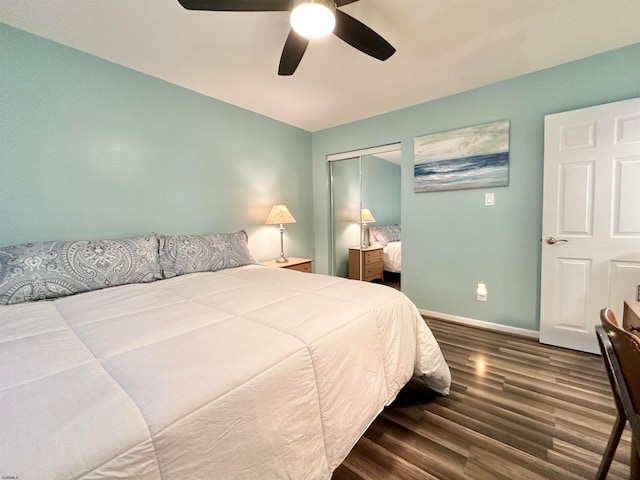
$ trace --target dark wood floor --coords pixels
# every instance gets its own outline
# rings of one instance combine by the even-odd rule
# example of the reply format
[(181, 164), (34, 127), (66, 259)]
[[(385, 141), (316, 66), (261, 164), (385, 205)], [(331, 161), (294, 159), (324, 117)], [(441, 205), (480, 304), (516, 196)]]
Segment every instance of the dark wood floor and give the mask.
[[(379, 416), (334, 474), (333, 480), (391, 479), (406, 480), (512, 480), (589, 479), (594, 477), (615, 418), (615, 409), (601, 357), (542, 345), (534, 339), (489, 331), (433, 319), (427, 320), (452, 371), (452, 392), (446, 398), (428, 391), (415, 379), (401, 392), (396, 401)], [(627, 426), (609, 474), (609, 479), (629, 478), (630, 433)]]
[(383, 284), (389, 286), (398, 290), (401, 290), (401, 275), (398, 273), (389, 272), (385, 271), (384, 276)]

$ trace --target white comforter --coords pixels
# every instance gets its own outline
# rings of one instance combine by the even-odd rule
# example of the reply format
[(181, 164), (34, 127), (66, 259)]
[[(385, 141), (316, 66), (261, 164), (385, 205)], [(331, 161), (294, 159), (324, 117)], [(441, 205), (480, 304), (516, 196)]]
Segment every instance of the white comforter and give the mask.
[(148, 284), (127, 285), (49, 301), (0, 307), (0, 475), (25, 480), (66, 479), (328, 479), (382, 408), (392, 401), (414, 372), (425, 376), (430, 387), (446, 395), (451, 377), (436, 341), (413, 304), (401, 293), (385, 286), (253, 265), (220, 272), (192, 274)]
[[(401, 248), (402, 242), (400, 241), (393, 241), (395, 242), (390, 242), (385, 246), (383, 246), (383, 267), (385, 271), (396, 273), (401, 273), (402, 247)], [(381, 244), (377, 244), (381, 246)]]

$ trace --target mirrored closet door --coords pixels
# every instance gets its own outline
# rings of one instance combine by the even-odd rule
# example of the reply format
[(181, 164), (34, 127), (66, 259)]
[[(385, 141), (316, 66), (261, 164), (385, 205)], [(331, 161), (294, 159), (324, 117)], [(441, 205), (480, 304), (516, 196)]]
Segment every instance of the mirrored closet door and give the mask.
[(332, 239), (331, 243), (332, 251), (332, 275), (348, 278), (348, 249), (359, 245), (361, 234), (361, 227), (357, 220), (361, 206), (361, 164), (360, 157), (353, 158), (330, 162), (331, 175), (332, 201), (331, 217), (332, 223)]
[(370, 235), (371, 227), (380, 226), (400, 225), (400, 170), (400, 143), (329, 156), (331, 200), (331, 275), (369, 281), (383, 281), (383, 260), (384, 246)]

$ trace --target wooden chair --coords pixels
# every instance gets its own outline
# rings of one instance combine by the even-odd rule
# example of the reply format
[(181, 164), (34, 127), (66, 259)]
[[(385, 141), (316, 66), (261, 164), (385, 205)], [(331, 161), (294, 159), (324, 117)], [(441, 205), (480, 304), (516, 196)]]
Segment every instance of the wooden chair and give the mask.
[(627, 420), (632, 428), (633, 446), (631, 454), (632, 474), (634, 479), (634, 463), (640, 455), (640, 420), (637, 415), (640, 411), (640, 340), (634, 335), (620, 328), (613, 312), (606, 307), (600, 312), (601, 326), (596, 326), (597, 338), (611, 386), (617, 410), (617, 417), (596, 476), (596, 480), (604, 480), (607, 474)]

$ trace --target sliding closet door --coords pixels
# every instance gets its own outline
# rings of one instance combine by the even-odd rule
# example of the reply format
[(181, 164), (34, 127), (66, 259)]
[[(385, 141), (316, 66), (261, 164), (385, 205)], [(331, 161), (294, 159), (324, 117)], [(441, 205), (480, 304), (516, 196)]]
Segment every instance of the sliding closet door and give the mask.
[[(380, 221), (374, 212), (375, 221), (368, 223), (367, 227), (381, 221), (388, 223), (400, 223), (400, 144), (396, 143), (359, 150), (329, 155), (327, 157), (330, 174), (331, 216), (331, 274), (342, 277), (349, 277), (349, 249), (359, 249), (363, 242), (361, 217), (363, 208), (374, 209), (379, 213)], [(393, 166), (384, 165), (388, 162), (393, 162)], [(365, 235), (365, 242), (369, 239)]]
[(332, 198), (333, 246), (333, 276), (348, 277), (348, 262), (349, 248), (359, 245), (361, 232), (361, 226), (357, 221), (361, 205), (361, 184), (360, 157), (330, 162), (332, 185)]

